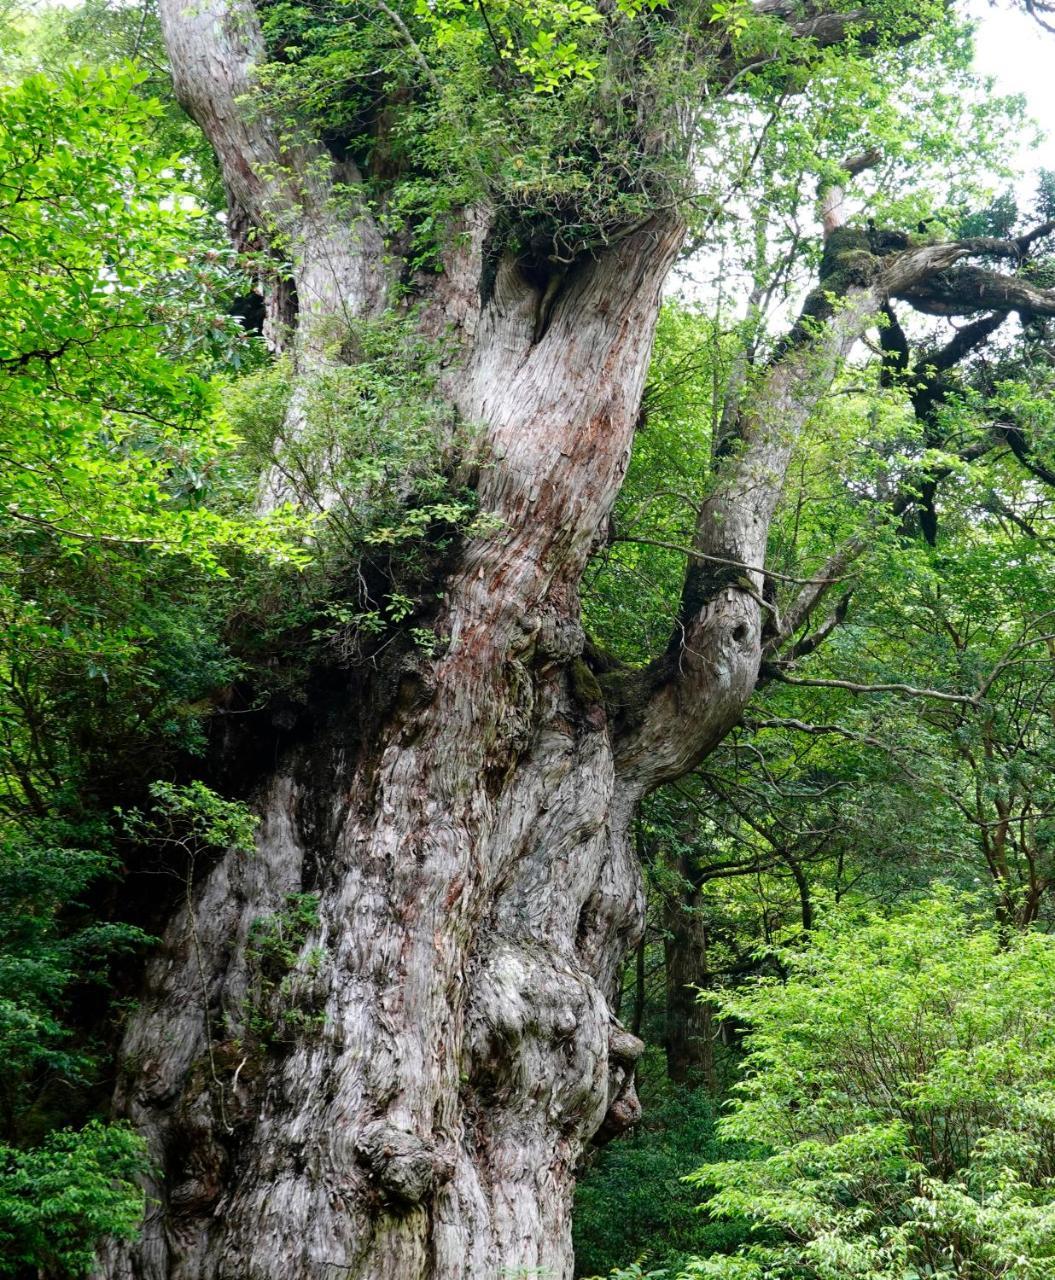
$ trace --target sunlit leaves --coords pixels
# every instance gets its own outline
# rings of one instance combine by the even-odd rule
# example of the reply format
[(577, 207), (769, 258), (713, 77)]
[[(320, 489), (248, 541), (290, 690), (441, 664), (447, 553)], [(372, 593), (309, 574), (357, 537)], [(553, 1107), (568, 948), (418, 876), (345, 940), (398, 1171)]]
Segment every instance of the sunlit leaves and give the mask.
[(235, 279), (224, 262), (218, 234), (198, 231), (202, 216), (185, 190), (141, 142), (158, 110), (135, 93), (139, 76), (128, 70), (115, 73), (66, 71), (58, 81), (35, 75), (0, 92), (0, 386), (2, 478), (0, 504), (7, 527), (49, 530), (73, 554), (87, 541), (144, 544), (215, 566), (216, 546), (236, 544), (288, 554), (263, 528), (222, 518), (204, 505), (235, 442), (214, 413), (212, 391), (188, 359), (207, 371), (209, 356), (224, 359), (246, 339), (220, 309)]
[(716, 1190), (710, 1211), (750, 1217), (776, 1230), (779, 1242), (746, 1247), (738, 1262), (714, 1258), (689, 1275), (777, 1277), (791, 1273), (820, 1280), (942, 1274), (1023, 1280), (1050, 1276), (1055, 1253), (1050, 1126), (1053, 1107), (1055, 948), (1044, 934), (1005, 937), (967, 902), (941, 895), (899, 918), (864, 920), (850, 912), (835, 916), (804, 951), (786, 953), (787, 981), (761, 983), (722, 1003), (726, 1011), (748, 1025), (748, 1073), (722, 1130), (728, 1136), (759, 1144), (753, 1157), (701, 1168), (693, 1181)]

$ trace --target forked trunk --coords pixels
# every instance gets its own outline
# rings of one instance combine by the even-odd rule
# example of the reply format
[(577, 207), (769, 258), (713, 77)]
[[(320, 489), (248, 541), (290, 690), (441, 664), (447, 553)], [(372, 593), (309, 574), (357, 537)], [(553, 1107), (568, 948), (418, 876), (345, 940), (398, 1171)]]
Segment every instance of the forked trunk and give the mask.
[[(691, 768), (736, 724), (759, 675), (763, 612), (771, 619), (770, 649), (807, 620), (843, 561), (808, 585), (779, 621), (762, 596), (767, 533), (798, 432), (878, 305), (963, 254), (957, 247), (919, 249), (830, 278), (803, 324), (748, 388), (694, 534), (679, 626), (666, 653), (640, 672), (600, 673), (587, 664), (578, 605), (581, 574), (606, 528), (629, 456), (663, 283), (683, 236), (676, 217), (664, 213), (568, 264), (556, 252), (526, 261), (501, 242), (502, 222), (480, 207), (451, 229), (444, 272), (425, 287), (419, 322), (458, 352), (443, 381), (453, 407), (480, 437), (479, 501), (498, 531), (469, 541), (439, 582), (438, 652), (412, 651), (341, 688), (256, 787), (263, 828), (255, 857), (230, 853), (199, 882), (169, 928), (124, 1043), (118, 1105), (148, 1137), (159, 1175), (143, 1241), (111, 1250), (104, 1267), (111, 1280), (440, 1280), (571, 1276), (570, 1211), (576, 1163), (591, 1138), (616, 1134), (637, 1118), (632, 1066), (641, 1045), (613, 1016), (618, 970), (641, 928), (643, 901), (627, 828), (640, 795)], [(265, 112), (245, 108), (263, 41), (247, 0), (160, 0), (177, 92), (214, 143), (231, 200), (231, 228), (252, 226), (290, 254), (295, 280), (280, 317), (297, 322), (292, 348), (302, 374), (324, 360), (333, 327), (380, 313), (392, 268), (352, 166), (310, 143), (280, 144)]]
[[(637, 1116), (631, 1066), (641, 1044), (617, 1023), (612, 1008), (619, 965), (642, 925), (641, 891), (626, 828), (643, 780), (617, 775), (605, 704), (583, 657), (577, 586), (626, 467), (663, 279), (681, 236), (677, 225), (656, 223), (573, 270), (540, 323), (541, 292), (507, 259), (475, 323), (471, 355), (454, 388), (463, 415), (485, 425), (487, 457), (479, 487), (482, 506), (502, 521), (498, 533), (471, 543), (443, 585), (442, 656), (413, 655), (363, 693), (334, 700), (311, 739), (284, 759), (258, 789), (263, 831), (255, 857), (231, 853), (197, 886), (192, 907), (175, 918), (149, 973), (149, 993), (127, 1032), (119, 1105), (149, 1137), (160, 1176), (144, 1240), (110, 1259), (109, 1274), (139, 1280), (454, 1279), (571, 1274), (570, 1211), (576, 1162), (597, 1131), (618, 1132)], [(284, 970), (267, 947), (277, 933), (297, 956)], [(294, 894), (319, 895), (297, 926)]]

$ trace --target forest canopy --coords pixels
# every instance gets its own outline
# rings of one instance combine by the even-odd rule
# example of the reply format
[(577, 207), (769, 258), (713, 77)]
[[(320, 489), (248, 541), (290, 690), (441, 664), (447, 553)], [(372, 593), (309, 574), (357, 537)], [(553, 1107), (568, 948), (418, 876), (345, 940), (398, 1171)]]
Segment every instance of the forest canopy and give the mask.
[[(206, 0), (21, 7), (0, 12), (0, 1273), (16, 1280), (482, 1280), (611, 1276), (621, 1280), (1044, 1280), (1055, 1275), (1055, 172), (1018, 168), (1038, 125), (972, 68), (978, 23), (947, 3), (629, 0)], [(1028, 0), (1036, 40), (1053, 41), (1051, 6)]]

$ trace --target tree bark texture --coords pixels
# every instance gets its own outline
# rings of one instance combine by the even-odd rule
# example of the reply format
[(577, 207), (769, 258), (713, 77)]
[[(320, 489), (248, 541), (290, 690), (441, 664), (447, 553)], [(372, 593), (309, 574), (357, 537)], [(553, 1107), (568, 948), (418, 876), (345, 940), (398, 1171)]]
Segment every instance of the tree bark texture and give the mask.
[[(667, 655), (613, 682), (586, 664), (578, 603), (579, 578), (606, 529), (630, 452), (664, 279), (683, 239), (677, 217), (664, 214), (541, 282), (509, 255), (488, 258), (488, 210), (469, 211), (422, 313), (426, 329), (453, 331), (462, 354), (445, 379), (452, 405), (482, 432), (479, 501), (500, 531), (468, 542), (440, 583), (442, 652), (412, 654), (316, 707), (315, 728), (263, 772), (255, 796), (262, 822), (256, 854), (229, 853), (199, 879), (167, 930), (125, 1040), (116, 1106), (146, 1135), (158, 1173), (142, 1241), (110, 1249), (103, 1269), (111, 1280), (467, 1280), (531, 1275), (570, 1280), (573, 1171), (588, 1141), (620, 1132), (638, 1118), (632, 1066), (642, 1046), (613, 1013), (619, 969), (642, 929), (643, 898), (627, 827), (644, 792), (692, 767), (737, 721), (757, 679), (762, 644), (762, 572), (768, 526), (798, 431), (844, 354), (893, 285), (872, 280), (852, 286), (821, 337), (794, 345), (763, 379), (741, 417), (740, 446), (702, 512), (680, 629)], [(346, 195), (357, 179), (346, 164), (330, 170), (345, 196), (333, 203), (320, 150), (281, 148), (264, 116), (244, 106), (261, 42), (252, 8), (162, 0), (161, 13), (178, 93), (217, 149), (236, 222), (280, 226), (294, 256), (298, 361), (310, 366), (317, 332), (382, 308), (389, 274), (378, 228)], [(285, 935), (295, 961), (268, 978), (260, 936), (282, 926), (292, 895), (316, 893), (315, 919)]]
[[(637, 1117), (631, 1066), (641, 1044), (617, 1024), (611, 1008), (620, 961), (640, 929), (640, 886), (626, 837), (634, 794), (617, 779), (604, 705), (583, 679), (576, 587), (625, 468), (663, 278), (681, 233), (658, 225), (626, 240), (612, 255), (588, 267), (556, 306), (544, 339), (535, 343), (534, 299), (509, 270), (481, 318), (461, 393), (463, 411), (487, 425), (493, 465), (482, 470), (482, 506), (501, 517), (503, 533), (470, 546), (446, 583), (441, 630), (450, 638), (444, 657), (409, 661), (376, 718), (345, 705), (329, 731), (282, 763), (259, 793), (264, 826), (256, 856), (230, 855), (203, 881), (151, 967), (148, 995), (128, 1034), (120, 1106), (148, 1136), (163, 1174), (144, 1244), (116, 1262), (112, 1273), (142, 1280), (253, 1277), (495, 1277), (537, 1267), (558, 1278), (570, 1275), (569, 1211), (574, 1165), (603, 1123), (616, 1132)], [(237, 1066), (251, 985), (253, 922), (280, 916), (287, 896), (305, 890), (319, 892), (319, 925), (305, 939), (287, 997), (315, 1018), (283, 1055)], [(234, 1029), (230, 1045), (206, 1043), (210, 1026)]]
[[(443, 656), (413, 658), (360, 705), (346, 699), (311, 741), (292, 751), (259, 786), (260, 844), (254, 857), (230, 853), (197, 885), (150, 967), (146, 996), (127, 1033), (117, 1105), (147, 1136), (159, 1171), (143, 1241), (111, 1252), (107, 1274), (144, 1280), (471, 1277), (523, 1274), (570, 1275), (570, 1201), (576, 1160), (603, 1124), (616, 1131), (637, 1117), (631, 1066), (641, 1046), (611, 1012), (619, 963), (640, 929), (640, 887), (626, 838), (634, 796), (618, 783), (604, 706), (593, 681), (576, 678), (584, 642), (576, 605), (579, 576), (605, 525), (628, 458), (664, 278), (682, 237), (676, 220), (656, 221), (575, 269), (544, 299), (510, 259), (501, 261), (485, 297), (484, 220), (478, 217), (451, 263), (430, 312), (458, 329), (466, 353), (449, 391), (463, 418), (483, 425), (480, 501), (502, 532), (470, 544), (443, 585)], [(258, 220), (295, 218), (301, 354), (306, 323), (371, 313), (386, 277), (378, 237), (366, 217), (336, 227), (310, 155), (280, 154), (266, 127), (241, 107), (256, 49), (252, 15), (174, 1), (163, 14), (179, 92), (217, 147), (233, 203)], [(317, 917), (279, 991), (261, 988), (254, 939), (302, 890), (318, 893)], [(272, 1018), (285, 1028), (281, 1050), (251, 1050), (250, 1019)], [(291, 177), (262, 180), (267, 167)]]

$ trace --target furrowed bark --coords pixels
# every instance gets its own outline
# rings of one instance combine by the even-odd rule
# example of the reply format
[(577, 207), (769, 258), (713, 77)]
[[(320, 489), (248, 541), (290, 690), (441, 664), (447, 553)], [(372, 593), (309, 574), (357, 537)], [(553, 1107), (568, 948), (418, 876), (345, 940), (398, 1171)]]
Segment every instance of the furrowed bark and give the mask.
[[(631, 809), (617, 793), (604, 701), (583, 659), (576, 587), (604, 528), (629, 454), (664, 276), (683, 237), (678, 222), (657, 220), (575, 267), (558, 289), (542, 290), (509, 257), (499, 264), (490, 299), (481, 305), (482, 236), (461, 249), (443, 284), (445, 312), (461, 320), (468, 350), (450, 393), (483, 436), (479, 501), (502, 531), (469, 545), (443, 585), (443, 656), (411, 655), (361, 707), (351, 691), (259, 787), (262, 837), (255, 857), (228, 854), (196, 889), (193, 903), (173, 923), (148, 976), (148, 997), (129, 1027), (118, 1104), (147, 1136), (163, 1176), (151, 1190), (158, 1202), (140, 1245), (111, 1252), (107, 1274), (144, 1280), (243, 1277), (497, 1277), (522, 1269), (571, 1276), (570, 1205), (576, 1163), (591, 1137), (619, 1133), (639, 1115), (631, 1074), (640, 1045), (613, 1014), (619, 964), (641, 928), (640, 885), (626, 836)], [(297, 964), (260, 1011), (253, 922), (280, 919), (290, 894), (317, 892), (319, 923), (303, 939)], [(263, 1017), (281, 1028), (280, 1047), (254, 1044), (252, 1025)]]
[[(491, 248), (492, 218), (483, 206), (465, 214), (440, 277), (421, 300), (424, 332), (451, 331), (459, 350), (442, 383), (453, 408), (479, 431), (479, 502), (500, 532), (468, 542), (437, 582), (439, 651), (407, 650), (315, 698), (305, 729), (262, 769), (254, 797), (263, 822), (256, 855), (227, 854), (193, 886), (149, 968), (144, 1002), (128, 1024), (116, 1104), (147, 1137), (158, 1172), (143, 1240), (110, 1249), (103, 1271), (114, 1280), (486, 1280), (519, 1274), (571, 1277), (570, 1214), (575, 1166), (589, 1140), (616, 1135), (638, 1118), (632, 1066), (642, 1047), (613, 1014), (621, 963), (640, 935), (644, 903), (627, 831), (639, 796), (695, 764), (738, 721), (759, 674), (763, 604), (761, 571), (696, 566), (687, 577), (682, 628), (653, 668), (604, 689), (585, 659), (577, 593), (586, 561), (602, 539), (629, 457), (664, 279), (683, 239), (676, 216), (662, 214), (601, 249), (543, 273)], [(389, 284), (378, 227), (355, 197), (358, 175), (309, 141), (284, 141), (251, 99), (262, 39), (250, 5), (162, 0), (162, 17), (179, 95), (217, 148), (237, 224), (249, 223), (288, 258), (297, 298), (295, 356), (301, 374), (326, 357), (334, 326), (379, 313)], [(881, 303), (964, 255), (948, 247), (908, 252), (839, 282), (840, 303), (797, 332), (750, 393), (739, 417), (739, 437), (699, 518), (699, 554), (758, 567), (797, 432)], [(269, 971), (259, 943), (301, 893), (317, 894), (317, 916), (295, 931), (295, 963)], [(809, 35), (824, 39), (854, 14), (803, 17)], [(285, 496), (274, 479), (265, 500)]]

